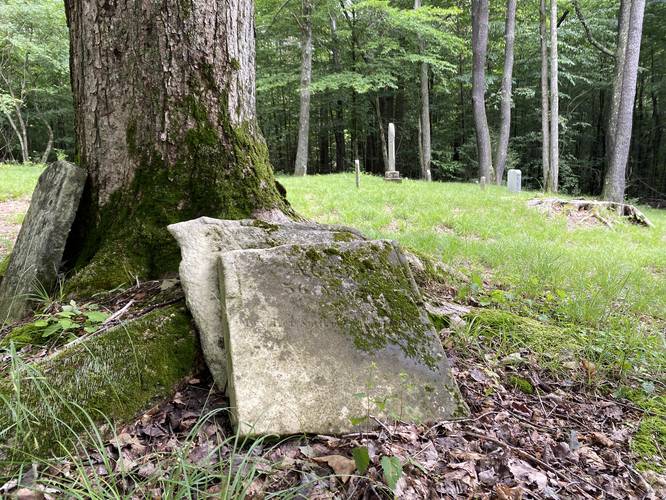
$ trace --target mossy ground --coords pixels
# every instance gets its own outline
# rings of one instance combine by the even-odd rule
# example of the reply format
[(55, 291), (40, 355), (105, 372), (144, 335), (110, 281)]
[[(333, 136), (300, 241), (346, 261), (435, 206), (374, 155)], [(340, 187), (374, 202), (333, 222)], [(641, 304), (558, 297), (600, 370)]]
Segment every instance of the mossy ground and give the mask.
[(0, 447), (26, 455), (65, 452), (70, 443), (60, 441), (73, 437), (73, 430), (85, 427), (88, 417), (97, 423), (126, 421), (156, 401), (167, 396), (179, 382), (198, 367), (199, 351), (197, 339), (188, 313), (183, 305), (175, 305), (164, 309), (158, 309), (138, 319), (99, 334), (87, 338), (39, 362), (32, 364), (15, 363), (9, 374), (0, 379), (0, 429), (4, 429)]

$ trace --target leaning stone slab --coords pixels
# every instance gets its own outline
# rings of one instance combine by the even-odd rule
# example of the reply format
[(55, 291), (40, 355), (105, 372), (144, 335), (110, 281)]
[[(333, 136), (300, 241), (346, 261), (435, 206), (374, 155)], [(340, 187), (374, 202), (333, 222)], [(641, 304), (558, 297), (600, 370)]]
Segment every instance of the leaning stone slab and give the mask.
[(389, 241), (355, 241), (347, 243), (281, 246), (273, 249), (232, 251), (220, 255), (220, 286), (223, 303), (223, 333), (228, 355), (229, 394), (234, 422), (242, 435), (315, 433), (320, 434), (353, 432), (373, 423), (367, 417), (425, 422), (466, 415), (468, 411), (455, 382), (440, 341), (423, 307), (422, 300), (406, 261), (398, 248)]
[(29, 309), (29, 295), (35, 291), (35, 287), (40, 286), (48, 291), (54, 283), (61, 263), (66, 241), (76, 214), (87, 176), (86, 171), (67, 162), (59, 161), (47, 168), (40, 177), (6, 271), (0, 285), (0, 324), (23, 318)]
[(256, 220), (231, 221), (204, 217), (172, 225), (167, 228), (180, 245), (182, 259), (179, 272), (187, 303), (200, 333), (202, 348), (208, 366), (219, 388), (226, 387), (226, 355), (220, 334), (222, 330), (221, 309), (217, 270), (219, 254), (233, 250), (257, 248), (269, 248), (286, 244), (330, 243), (337, 241), (347, 241), (363, 239), (362, 235), (353, 229), (336, 226), (297, 223), (279, 224), (272, 224)]

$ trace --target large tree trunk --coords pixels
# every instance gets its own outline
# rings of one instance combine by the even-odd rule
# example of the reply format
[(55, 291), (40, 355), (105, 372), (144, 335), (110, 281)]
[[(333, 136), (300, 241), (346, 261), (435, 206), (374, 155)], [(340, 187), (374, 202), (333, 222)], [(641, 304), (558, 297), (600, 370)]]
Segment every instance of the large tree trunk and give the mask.
[[(421, 178), (425, 180), (429, 179), (428, 173), (431, 167), (432, 150), (431, 141), (430, 99), (429, 78), (429, 66), (426, 62), (422, 62), (420, 70), (421, 71), (420, 78), (421, 111), (420, 120), (420, 143), (419, 147), (421, 164)], [(415, 0), (414, 5), (415, 10), (421, 8), (421, 0)], [(425, 51), (425, 44), (421, 41), (420, 48), (422, 55)]]
[(307, 174), (309, 146), (311, 92), (310, 88), (312, 73), (313, 45), (312, 20), (312, 4), (310, 0), (303, 0), (302, 42), (301, 40), (302, 57), (300, 85), (300, 107), (298, 141), (297, 154), (295, 164), (294, 174), (298, 176), (303, 176)]
[(546, 15), (546, 0), (540, 0), (540, 37), (541, 59), (541, 110), (542, 132), (542, 160), (543, 186), (544, 190), (548, 190), (550, 183), (550, 123), (549, 118), (550, 114), (549, 97), (548, 57)]
[(512, 82), (514, 59), (515, 24), (516, 10), (516, 0), (507, 0), (507, 8), (505, 30), (505, 56), (502, 85), (501, 117), (500, 132), (497, 146), (496, 163), (496, 180), (498, 185), (502, 184), (503, 177), (506, 165), (510, 135), (512, 100)]
[[(604, 183), (603, 196), (605, 200), (621, 203), (624, 199), (626, 184), (626, 172), (630, 149), (633, 125), (633, 113), (636, 94), (638, 67), (639, 63), (645, 5), (645, 0), (632, 0), (622, 75), (622, 86), (617, 111), (610, 161)], [(612, 113), (616, 112), (613, 108)]]
[(550, 33), (551, 37), (550, 58), (550, 144), (549, 165), (550, 169), (548, 191), (557, 193), (559, 184), (559, 92), (558, 59), (558, 29), (557, 0), (550, 0), (551, 4), (550, 17)]
[(254, 4), (245, 0), (192, 0), (188, 2), (65, 0), (70, 35), (71, 72), (75, 107), (78, 162), (89, 171), (89, 179), (65, 255), (78, 267), (88, 264), (73, 280), (80, 291), (107, 289), (134, 279), (157, 276), (176, 270), (180, 254), (165, 225), (205, 215), (223, 218), (250, 217), (256, 210), (287, 209), (279, 194), (268, 158), (267, 150), (256, 123)]
[(477, 147), (479, 166), (479, 177), (484, 177), (488, 182), (492, 177), (492, 162), (491, 143), (485, 105), (485, 69), (488, 40), (488, 32), (489, 4), (488, 0), (472, 0), (473, 62), (473, 76), (472, 91), (473, 111), (477, 142)]

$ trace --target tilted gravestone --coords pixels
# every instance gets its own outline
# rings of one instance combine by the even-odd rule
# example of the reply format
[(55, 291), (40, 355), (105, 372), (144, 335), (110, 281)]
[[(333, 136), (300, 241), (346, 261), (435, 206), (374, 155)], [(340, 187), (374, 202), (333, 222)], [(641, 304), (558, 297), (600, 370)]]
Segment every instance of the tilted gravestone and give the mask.
[(47, 168), (40, 177), (18, 237), (5, 275), (0, 284), (0, 324), (20, 319), (28, 313), (30, 304), (29, 296), (39, 287), (49, 290), (55, 282), (62, 258), (66, 241), (76, 214), (87, 176), (86, 171), (68, 162), (59, 161)]
[(522, 185), (522, 178), (521, 180), (522, 175), (521, 171), (516, 169), (512, 169), (508, 171), (508, 179), (507, 184), (509, 192), (514, 193), (520, 193), (522, 188), (521, 183)]
[(368, 420), (370, 415), (379, 419), (430, 422), (465, 415), (468, 411), (454, 380), (439, 338), (423, 306), (421, 297), (404, 256), (394, 243), (386, 241), (353, 241), (346, 243), (328, 243), (309, 245), (286, 245), (268, 249), (231, 251), (220, 255), (220, 286), (223, 309), (221, 332), (228, 355), (229, 395), (235, 424), (242, 435), (315, 433), (319, 434), (352, 432), (376, 423)]
[(279, 225), (254, 220), (232, 221), (203, 217), (198, 219), (172, 225), (167, 228), (179, 243), (182, 258), (179, 272), (187, 303), (199, 331), (204, 357), (218, 387), (225, 388), (227, 373), (226, 366), (227, 358), (223, 341), (221, 337), (222, 325), (221, 321), (222, 313), (217, 268), (220, 253), (241, 249), (258, 248), (268, 248), (286, 244), (331, 243), (337, 241), (347, 241), (364, 238), (356, 231), (346, 227), (298, 223)]

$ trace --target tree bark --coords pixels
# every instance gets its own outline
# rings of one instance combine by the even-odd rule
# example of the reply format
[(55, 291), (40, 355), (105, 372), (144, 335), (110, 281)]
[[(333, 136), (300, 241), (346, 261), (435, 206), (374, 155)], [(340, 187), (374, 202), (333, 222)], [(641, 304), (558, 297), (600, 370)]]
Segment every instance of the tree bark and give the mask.
[(223, 218), (245, 218), (260, 210), (289, 210), (278, 191), (268, 159), (267, 148), (256, 123), (254, 4), (245, 0), (193, 0), (186, 2), (135, 2), (131, 0), (65, 0), (70, 36), (70, 65), (75, 108), (78, 163), (89, 171), (88, 181), (65, 254), (80, 271), (73, 279), (79, 290), (90, 291), (108, 289), (138, 278), (157, 277), (176, 270), (180, 259), (177, 246), (165, 229), (168, 224), (203, 216)]
[(300, 85), (300, 105), (299, 124), (298, 143), (294, 174), (297, 176), (305, 176), (307, 172), (309, 145), (311, 93), (310, 88), (312, 73), (313, 45), (312, 22), (312, 5), (311, 0), (303, 0), (302, 42), (301, 40), (302, 57)]
[(384, 170), (385, 172), (389, 170), (389, 158), (387, 140), (385, 131), (383, 127), (383, 122), (381, 110), (380, 100), (378, 95), (376, 95), (374, 101), (377, 123), (379, 131), (381, 146), (382, 155), (384, 166)]
[(558, 19), (557, 0), (550, 0), (551, 4), (550, 17), (550, 33), (551, 37), (550, 58), (550, 144), (549, 165), (550, 169), (548, 190), (555, 193), (558, 192), (559, 180), (559, 99), (558, 54)]
[(516, 0), (507, 0), (507, 7), (505, 31), (505, 56), (502, 85), (501, 117), (500, 132), (497, 148), (496, 161), (496, 181), (498, 185), (502, 184), (503, 177), (506, 166), (510, 136), (512, 99), (512, 84), (514, 57), (515, 24), (516, 12)]
[(485, 105), (485, 69), (488, 40), (488, 31), (489, 5), (488, 0), (472, 0), (472, 23), (473, 39), (472, 43), (473, 53), (473, 72), (472, 95), (474, 121), (476, 133), (479, 168), (479, 178), (484, 177), (488, 180), (492, 179), (492, 162), (491, 143)]
[(543, 188), (547, 191), (550, 184), (550, 125), (549, 118), (550, 114), (549, 95), (548, 57), (546, 15), (546, 0), (540, 0), (540, 37), (541, 59), (541, 110), (542, 132), (542, 160), (543, 182)]
[(48, 138), (47, 144), (44, 151), (40, 161), (42, 164), (46, 164), (50, 155), (53, 146), (54, 136), (52, 128), (46, 119), (43, 119), (43, 122), (47, 128)]
[[(429, 78), (429, 66), (426, 62), (422, 62), (420, 69), (420, 89), (421, 103), (420, 126), (420, 143), (419, 147), (421, 164), (421, 178), (425, 180), (429, 179), (428, 173), (431, 167), (432, 150), (431, 141), (430, 99)], [(414, 5), (415, 10), (421, 8), (421, 0), (415, 0)], [(421, 54), (425, 53), (425, 45), (421, 40), (420, 45)]]
[[(341, 172), (344, 170), (344, 164), (346, 153), (345, 151), (346, 147), (344, 124), (344, 104), (342, 99), (339, 95), (336, 102), (335, 117), (335, 129), (336, 161), (336, 171)], [(340, 72), (342, 69), (339, 47), (339, 42), (337, 34), (337, 24), (335, 16), (331, 15), (331, 31), (333, 46), (332, 55), (334, 67), (336, 72)]]
[(641, 45), (645, 4), (645, 0), (632, 0), (631, 8), (622, 76), (622, 87), (617, 112), (612, 152), (604, 184), (603, 196), (605, 200), (621, 203), (624, 199), (626, 186), (626, 173), (633, 127), (633, 112), (636, 95), (637, 79)]
[(606, 145), (606, 154), (607, 164), (610, 165), (614, 150), (617, 121), (621, 97), (626, 53), (631, 13), (632, 0), (621, 0), (620, 7), (618, 14), (618, 29), (615, 58), (615, 67), (609, 117)]

